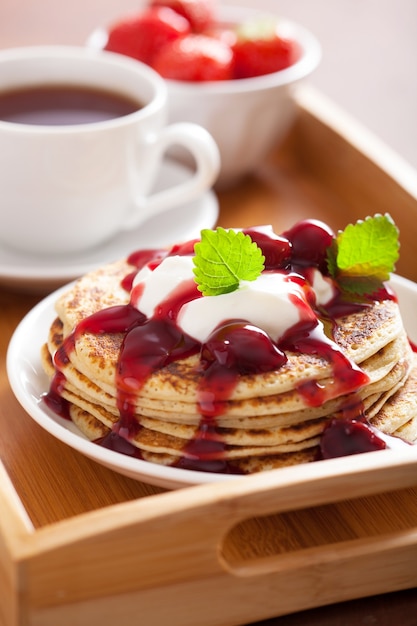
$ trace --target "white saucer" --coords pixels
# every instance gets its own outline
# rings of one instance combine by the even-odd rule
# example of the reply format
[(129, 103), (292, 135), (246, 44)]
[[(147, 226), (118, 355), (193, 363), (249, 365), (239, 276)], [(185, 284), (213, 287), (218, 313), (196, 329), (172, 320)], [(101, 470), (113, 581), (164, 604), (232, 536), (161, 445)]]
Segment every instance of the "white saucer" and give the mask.
[[(78, 253), (75, 258), (68, 255), (51, 258), (30, 254), (26, 255), (16, 250), (6, 248), (0, 244), (0, 284), (18, 290), (34, 292), (45, 292), (50, 291), (106, 263), (125, 257), (132, 252), (142, 247), (163, 247), (177, 242), (195, 238), (199, 236), (201, 229), (214, 227), (218, 216), (218, 202), (214, 192), (208, 191), (194, 201), (150, 219), (134, 230), (121, 232), (105, 244), (82, 253)], [(189, 176), (188, 171), (185, 167), (177, 163), (167, 161), (162, 164), (161, 173), (156, 185), (158, 190), (179, 182)]]
[[(170, 489), (200, 484), (238, 480), (242, 478), (236, 475), (215, 474), (164, 466), (133, 458), (97, 445), (87, 440), (73, 423), (56, 415), (41, 400), (43, 394), (48, 391), (49, 381), (41, 366), (40, 349), (46, 338), (51, 324), (55, 316), (54, 303), (57, 297), (66, 287), (64, 287), (44, 299), (29, 312), (16, 329), (9, 345), (7, 356), (7, 371), (11, 387), (17, 399), (30, 416), (44, 429), (59, 440), (93, 460), (121, 474), (143, 482)], [(392, 282), (399, 299), (403, 320), (408, 333), (413, 342), (417, 344), (417, 325), (415, 317), (415, 311), (417, 304), (417, 285), (403, 278), (395, 276)], [(409, 458), (412, 462), (417, 462), (417, 446), (401, 447), (401, 458)], [(359, 462), (361, 455), (352, 455), (342, 460), (347, 469)], [(297, 466), (293, 468), (282, 468), (283, 475), (290, 479), (294, 472), (298, 473)], [(387, 462), (396, 451), (388, 450), (377, 453), (386, 456)], [(338, 460), (324, 461), (329, 472)]]

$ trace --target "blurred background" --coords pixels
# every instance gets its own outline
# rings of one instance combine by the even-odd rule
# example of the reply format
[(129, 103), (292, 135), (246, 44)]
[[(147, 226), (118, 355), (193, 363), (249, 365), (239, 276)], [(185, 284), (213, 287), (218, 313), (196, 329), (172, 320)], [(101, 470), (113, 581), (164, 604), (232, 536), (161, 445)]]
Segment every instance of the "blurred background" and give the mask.
[[(300, 22), (313, 31), (321, 42), (323, 50), (322, 64), (308, 81), (369, 129), (417, 169), (417, 0), (227, 0), (227, 4), (252, 6), (266, 9)], [(86, 0), (83, 15), (72, 11), (71, 2), (58, 2), (54, 0), (0, 0), (0, 46), (52, 43), (83, 44), (90, 32), (98, 25), (105, 25), (121, 15), (135, 11), (141, 4), (139, 0)], [(47, 37), (38, 35), (43, 31), (39, 16), (39, 9), (50, 14), (54, 27)]]

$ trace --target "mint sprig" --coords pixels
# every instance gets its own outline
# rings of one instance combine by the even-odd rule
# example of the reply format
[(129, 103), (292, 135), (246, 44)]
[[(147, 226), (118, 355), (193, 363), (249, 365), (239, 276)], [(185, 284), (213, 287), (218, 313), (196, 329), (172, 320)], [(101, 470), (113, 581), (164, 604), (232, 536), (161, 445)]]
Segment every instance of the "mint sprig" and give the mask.
[(206, 296), (225, 294), (236, 290), (242, 280), (251, 281), (256, 279), (262, 272), (264, 268), (264, 257), (261, 250), (249, 236), (240, 231), (226, 230), (220, 227), (215, 230), (206, 229), (201, 232), (201, 241), (195, 244), (194, 268), (193, 270), (198, 289)]
[(337, 234), (335, 241), (329, 250), (327, 259), (329, 272), (345, 291), (360, 295), (371, 294), (378, 290), (383, 282), (389, 279), (395, 268), (395, 264), (399, 257), (399, 231), (389, 214), (378, 214), (349, 225)]

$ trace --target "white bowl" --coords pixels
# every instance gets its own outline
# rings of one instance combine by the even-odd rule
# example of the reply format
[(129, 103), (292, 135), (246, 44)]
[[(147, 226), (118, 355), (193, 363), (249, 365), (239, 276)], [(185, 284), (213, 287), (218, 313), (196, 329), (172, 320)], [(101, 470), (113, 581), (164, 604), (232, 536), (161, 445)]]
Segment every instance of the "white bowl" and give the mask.
[[(197, 83), (167, 80), (169, 96), (169, 123), (188, 121), (199, 124), (208, 130), (218, 145), (221, 157), (221, 169), (217, 184), (217, 188), (231, 186), (245, 175), (253, 172), (268, 152), (285, 137), (294, 119), (296, 109), (292, 91), (300, 81), (310, 75), (319, 64), (321, 57), (321, 47), (315, 36), (305, 28), (292, 21), (279, 18), (279, 30), (281, 34), (298, 42), (302, 52), (298, 61), (286, 69), (267, 75), (245, 79)], [(249, 19), (268, 16), (277, 19), (273, 14), (262, 11), (238, 7), (219, 7), (219, 17), (222, 24), (238, 24)], [(98, 31), (90, 37), (88, 44), (98, 48), (105, 45), (106, 35)]]
[[(253, 172), (268, 152), (284, 138), (294, 119), (296, 107), (293, 97), (293, 91), (297, 83), (312, 73), (321, 60), (321, 47), (316, 38), (305, 28), (291, 21), (282, 19), (280, 23), (280, 33), (298, 42), (302, 50), (302, 54), (297, 62), (284, 70), (258, 77), (236, 80), (201, 83), (191, 83), (168, 80), (170, 122), (192, 121), (206, 128), (214, 138), (219, 148), (221, 157), (221, 169), (218, 181), (218, 187), (231, 186), (243, 176)], [(238, 23), (262, 13), (255, 11), (232, 7), (220, 9), (221, 21), (232, 23)]]

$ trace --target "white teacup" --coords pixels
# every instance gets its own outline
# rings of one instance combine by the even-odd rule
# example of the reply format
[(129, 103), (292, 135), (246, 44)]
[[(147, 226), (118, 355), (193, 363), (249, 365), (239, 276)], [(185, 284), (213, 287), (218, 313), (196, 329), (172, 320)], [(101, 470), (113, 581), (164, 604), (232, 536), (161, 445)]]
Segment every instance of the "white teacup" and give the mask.
[[(195, 199), (214, 184), (219, 171), (219, 153), (216, 144), (208, 132), (198, 125), (185, 123), (167, 125), (167, 90), (164, 81), (150, 68), (134, 60), (112, 53), (82, 48), (57, 46), (0, 50), (0, 240), (3, 244), (31, 253), (52, 254), (77, 252), (102, 243), (123, 229), (135, 227), (151, 216)], [(56, 92), (67, 88), (109, 92), (130, 100), (128, 112), (103, 121), (60, 121), (57, 125), (35, 121), (32, 110), (26, 120), (7, 117), (3, 94), (20, 91), (17, 97), (28, 103), (34, 93), (22, 92), (31, 87), (52, 87)], [(157, 193), (151, 193), (165, 153), (173, 145), (185, 147), (192, 155), (196, 165), (187, 180)], [(11, 107), (14, 111), (18, 108), (12, 101)]]

